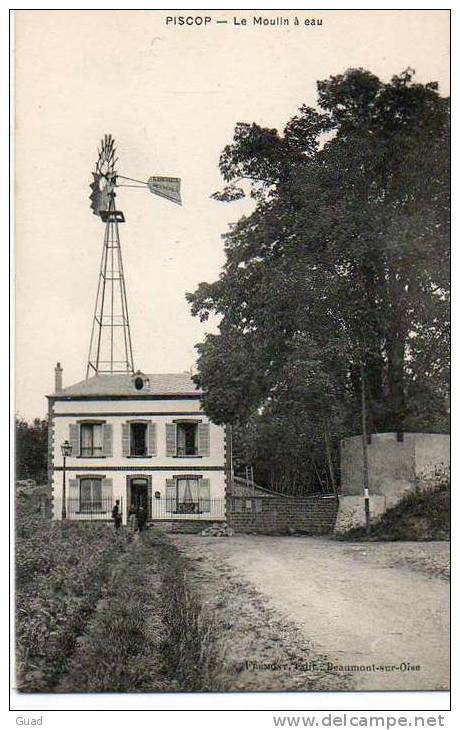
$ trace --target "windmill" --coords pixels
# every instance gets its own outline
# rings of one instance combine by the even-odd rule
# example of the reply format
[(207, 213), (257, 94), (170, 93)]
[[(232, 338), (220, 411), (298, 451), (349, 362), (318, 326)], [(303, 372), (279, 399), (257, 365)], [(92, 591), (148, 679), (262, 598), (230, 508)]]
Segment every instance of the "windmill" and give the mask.
[(86, 377), (103, 373), (119, 373), (130, 374), (134, 373), (134, 366), (125, 283), (119, 233), (119, 223), (125, 223), (124, 213), (116, 208), (116, 189), (122, 187), (144, 188), (154, 194), (177, 204), (181, 205), (180, 178), (152, 176), (145, 182), (119, 174), (115, 168), (117, 163), (115, 142), (111, 135), (105, 135), (101, 143), (91, 188), (91, 208), (105, 225), (104, 240), (92, 327)]

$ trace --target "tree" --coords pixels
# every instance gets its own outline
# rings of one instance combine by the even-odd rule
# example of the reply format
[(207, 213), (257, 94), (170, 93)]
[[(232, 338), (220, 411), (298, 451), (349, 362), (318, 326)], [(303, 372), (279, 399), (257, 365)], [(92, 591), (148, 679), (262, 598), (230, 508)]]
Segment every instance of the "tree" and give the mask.
[[(435, 347), (448, 333), (449, 241), (449, 157), (448, 102), (438, 94), (436, 83), (415, 84), (410, 69), (385, 84), (367, 70), (355, 69), (318, 83), (319, 111), (303, 106), (280, 135), (279, 131), (241, 123), (236, 126), (233, 142), (221, 153), (220, 168), (227, 186), (214, 197), (228, 202), (247, 193), (255, 200), (254, 212), (236, 223), (225, 237), (226, 262), (220, 279), (212, 284), (203, 283), (188, 297), (194, 314), (205, 320), (211, 311), (221, 315), (220, 334), (210, 335), (198, 347), (199, 380), (204, 390), (204, 406), (214, 421), (245, 423), (275, 407), (285, 409), (287, 393), (295, 382), (302, 382), (304, 407), (310, 415), (316, 409), (318, 372), (326, 378), (319, 405), (327, 422), (332, 385), (342, 433), (357, 431), (361, 365), (364, 369), (373, 430), (402, 429), (420, 416), (419, 400), (424, 398), (432, 375), (437, 377), (437, 409), (446, 393), (446, 354)], [(436, 413), (425, 408), (423, 418), (428, 428)], [(281, 383), (286, 383), (282, 404), (279, 395)], [(313, 358), (321, 367), (311, 370)]]
[(33, 479), (39, 484), (44, 484), (47, 479), (47, 459), (48, 437), (48, 421), (37, 418), (30, 424), (18, 415), (15, 420), (16, 475), (16, 479)]

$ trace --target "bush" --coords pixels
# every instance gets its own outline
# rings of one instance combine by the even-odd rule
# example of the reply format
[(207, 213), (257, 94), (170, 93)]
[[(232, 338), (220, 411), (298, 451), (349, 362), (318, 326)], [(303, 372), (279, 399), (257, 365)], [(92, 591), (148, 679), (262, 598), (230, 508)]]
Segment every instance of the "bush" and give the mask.
[(366, 539), (386, 541), (417, 541), (450, 540), (450, 486), (447, 482), (439, 485), (434, 489), (419, 493), (413, 493), (406, 496), (396, 505), (384, 513), (378, 521), (371, 525), (370, 535), (368, 537), (364, 527), (355, 527), (340, 537), (340, 539)]

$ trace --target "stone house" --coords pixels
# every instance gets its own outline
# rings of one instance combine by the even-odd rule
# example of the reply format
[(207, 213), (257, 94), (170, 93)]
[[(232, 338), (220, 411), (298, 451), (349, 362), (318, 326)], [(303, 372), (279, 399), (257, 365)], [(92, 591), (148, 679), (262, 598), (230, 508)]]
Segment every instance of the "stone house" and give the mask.
[[(62, 384), (62, 369), (58, 363), (55, 372), (55, 392), (47, 396), (49, 405), (49, 481), (53, 497), (53, 519), (62, 519), (64, 489), (67, 520), (110, 519), (112, 508), (118, 498), (125, 523), (131, 505), (145, 508), (149, 520), (178, 520), (199, 519), (216, 521), (225, 519), (226, 465), (225, 429), (210, 422), (200, 406), (200, 393), (188, 373), (156, 374), (99, 374), (65, 388)], [(71, 445), (71, 454), (67, 457), (65, 471), (61, 446), (66, 441)]]

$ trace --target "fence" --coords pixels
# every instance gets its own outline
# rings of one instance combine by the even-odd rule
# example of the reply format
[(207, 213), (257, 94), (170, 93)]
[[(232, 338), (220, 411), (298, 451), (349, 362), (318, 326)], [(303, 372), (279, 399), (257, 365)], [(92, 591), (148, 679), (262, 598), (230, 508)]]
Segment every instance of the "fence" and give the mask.
[(224, 520), (226, 513), (226, 500), (223, 498), (216, 498), (212, 499), (206, 498), (191, 502), (176, 502), (176, 499), (162, 498), (154, 498), (152, 506), (152, 520)]
[[(115, 498), (111, 497), (101, 497), (101, 498), (89, 500), (83, 500), (79, 498), (70, 498), (66, 499), (66, 513), (67, 519), (86, 520), (94, 521), (99, 520), (112, 520), (112, 510), (115, 505)], [(62, 502), (56, 498), (54, 505), (55, 516), (60, 518), (62, 514)], [(120, 514), (123, 514), (123, 504), (120, 498), (119, 505)]]
[[(228, 495), (227, 499), (223, 498), (203, 498), (196, 501), (178, 501), (174, 498), (153, 498), (151, 520), (173, 523), (190, 523), (223, 521), (227, 519), (236, 532), (244, 533), (285, 534), (294, 531), (299, 531), (309, 534), (326, 534), (333, 531), (337, 513), (337, 501), (335, 495), (311, 495), (303, 497), (290, 497), (286, 495), (264, 494), (256, 494), (249, 496), (240, 496)], [(112, 510), (115, 504), (115, 497), (104, 497), (85, 501), (71, 498), (66, 500), (67, 519), (86, 521), (107, 521), (112, 519)], [(62, 505), (59, 499), (54, 500), (54, 514), (57, 519), (61, 519)], [(123, 502), (121, 498), (119, 505), (121, 514), (123, 514)]]

